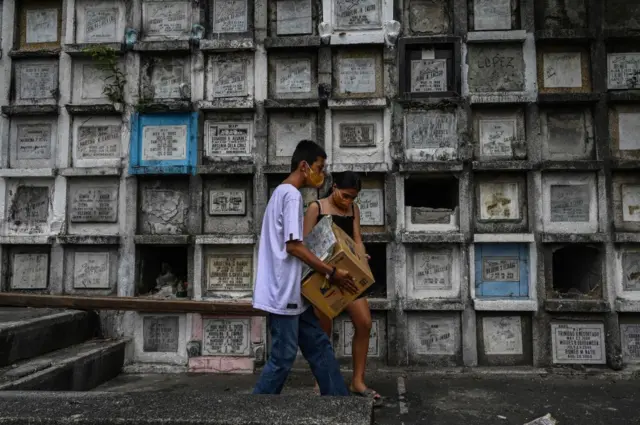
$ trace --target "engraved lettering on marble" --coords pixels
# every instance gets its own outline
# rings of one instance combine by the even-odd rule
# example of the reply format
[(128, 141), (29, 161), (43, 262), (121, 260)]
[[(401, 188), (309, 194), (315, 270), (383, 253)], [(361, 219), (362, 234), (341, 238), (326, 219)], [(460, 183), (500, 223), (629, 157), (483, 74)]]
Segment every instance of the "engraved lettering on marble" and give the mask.
[(553, 363), (601, 364), (605, 364), (605, 352), (604, 325), (600, 323), (599, 324), (581, 323), (565, 323), (567, 324), (551, 323), (552, 333)]
[(78, 159), (97, 159), (116, 158), (120, 156), (121, 134), (121, 127), (118, 125), (87, 126), (78, 127), (77, 138), (77, 154)]
[(16, 66), (18, 73), (19, 88), (18, 86), (19, 99), (24, 100), (52, 99), (57, 91), (58, 75), (57, 63), (38, 64), (19, 64)]
[(377, 226), (384, 225), (384, 197), (382, 189), (362, 189), (359, 194), (358, 199), (358, 205), (360, 209), (360, 224), (363, 226)]
[(13, 259), (11, 281), (11, 289), (46, 289), (48, 284), (48, 254), (44, 253), (26, 253), (22, 254), (14, 254)]
[(621, 342), (624, 358), (628, 361), (636, 363), (640, 360), (640, 324), (621, 324)]
[(246, 215), (246, 190), (211, 190), (209, 193), (209, 199), (210, 203), (209, 208), (209, 214), (213, 216), (218, 215)]
[(92, 43), (97, 43), (111, 41), (116, 38), (118, 15), (118, 8), (90, 7), (85, 9), (85, 32), (84, 36), (86, 41)]
[(525, 90), (524, 61), (522, 44), (504, 43), (502, 44), (474, 44), (468, 46), (468, 58), (469, 70), (468, 75), (469, 91), (474, 92), (486, 93), (521, 91)]
[(214, 0), (213, 13), (213, 33), (241, 33), (247, 31), (247, 18), (248, 14), (247, 9), (247, 0)]
[(588, 222), (590, 210), (590, 191), (589, 186), (585, 184), (577, 185), (562, 184), (550, 186), (550, 204), (551, 222)]
[(623, 151), (632, 150), (640, 150), (640, 137), (637, 136), (640, 134), (640, 112), (618, 112), (619, 132), (619, 149)]
[(544, 78), (543, 83), (545, 88), (578, 88), (582, 87), (582, 77), (581, 54), (578, 52), (572, 52), (568, 53), (543, 53)]
[(143, 211), (148, 216), (145, 224), (149, 229), (151, 234), (181, 234), (184, 230), (185, 222), (185, 218), (188, 211), (186, 204), (185, 196), (182, 192), (175, 190), (152, 189), (144, 191), (143, 204)]
[(456, 325), (454, 320), (442, 318), (425, 318), (417, 320), (417, 341), (416, 354), (425, 355), (455, 355), (456, 337), (457, 333), (455, 329)]
[(376, 93), (376, 60), (372, 57), (367, 58), (340, 58), (339, 63), (338, 72), (340, 93), (349, 94)]
[(410, 0), (409, 21), (411, 29), (415, 32), (429, 33), (434, 34), (441, 34), (449, 32), (450, 20), (447, 3), (440, 0)]
[(275, 90), (277, 94), (288, 93), (307, 93), (311, 91), (311, 59), (280, 59), (276, 61), (276, 85)]
[(481, 155), (486, 156), (494, 157), (511, 158), (513, 155), (512, 144), (516, 139), (517, 123), (515, 119), (489, 119), (489, 120), (479, 120), (479, 135), (481, 151)]
[(251, 122), (207, 122), (206, 131), (206, 154), (209, 156), (246, 156), (251, 154), (252, 126)]
[(452, 214), (455, 212), (451, 209), (443, 208), (415, 207), (411, 207), (411, 223), (416, 224), (450, 224), (452, 219)]
[(190, 4), (186, 1), (176, 2), (156, 1), (158, 2), (147, 1), (143, 2), (145, 21), (145, 35), (155, 37), (177, 37), (185, 35), (190, 31), (189, 18), (190, 12)]
[(487, 30), (511, 30), (511, 0), (474, 0), (474, 30), (478, 31)]
[(145, 126), (143, 130), (143, 153), (142, 157), (143, 161), (160, 160), (183, 160), (187, 158), (187, 125), (174, 125), (172, 126)]
[(204, 328), (203, 355), (219, 355), (242, 356), (247, 356), (251, 355), (250, 335), (250, 323), (248, 319), (205, 319)]
[(446, 59), (424, 59), (420, 60), (411, 60), (411, 92), (421, 93), (432, 92), (442, 92), (447, 91), (447, 63)]
[(143, 319), (143, 352), (177, 352), (179, 344), (179, 318), (175, 316), (145, 316)]
[(18, 160), (27, 160), (50, 159), (51, 155), (52, 124), (21, 124), (17, 126), (16, 151), (16, 156)]
[(486, 355), (523, 355), (522, 332), (521, 316), (504, 316), (502, 317), (483, 317), (483, 336), (485, 352)]
[(451, 275), (452, 269), (452, 253), (450, 250), (430, 251), (422, 250), (414, 252), (413, 258), (414, 272), (414, 290), (452, 290), (452, 285)]
[(58, 9), (28, 9), (26, 12), (26, 44), (39, 43), (52, 43), (58, 40)]
[(335, 28), (340, 30), (345, 29), (354, 29), (375, 28), (381, 26), (381, 9), (380, 0), (332, 0), (333, 4), (335, 19)]
[(159, 64), (153, 67), (152, 76), (151, 80), (153, 85), (155, 98), (181, 98), (182, 94), (181, 87), (183, 83), (187, 82), (187, 77), (185, 71), (185, 67), (181, 65)]
[(110, 269), (109, 256), (109, 252), (74, 252), (74, 282), (73, 284), (75, 289), (110, 289), (110, 284), (109, 273)]
[(482, 260), (482, 271), (483, 281), (490, 282), (520, 282), (520, 263), (518, 257), (500, 256), (502, 257), (484, 257)]
[(247, 255), (227, 254), (228, 255), (212, 255), (207, 258), (207, 291), (211, 292), (222, 291), (251, 291), (253, 283), (253, 261), (251, 255)]
[(82, 67), (81, 99), (100, 99), (105, 97), (104, 91), (105, 83), (110, 77), (110, 71), (103, 66), (88, 64), (84, 64)]
[[(352, 322), (346, 319), (343, 323), (342, 336), (343, 334), (343, 356), (352, 356), (352, 341), (354, 332), (354, 328)], [(368, 351), (367, 357), (376, 357), (380, 356), (378, 336), (379, 334), (379, 321), (374, 319), (371, 327)]]
[(625, 185), (627, 184), (621, 186), (622, 198), (622, 209), (623, 221), (628, 222), (640, 222), (640, 185)]
[(406, 143), (408, 149), (427, 149), (454, 148), (456, 139), (456, 120), (454, 115), (450, 113), (438, 111), (426, 111), (428, 112), (407, 113), (405, 117)]
[(291, 157), (299, 141), (304, 139), (313, 140), (313, 123), (309, 120), (292, 120), (284, 122), (275, 122), (276, 152), (276, 157)]
[(626, 291), (640, 291), (640, 251), (624, 251), (621, 260), (623, 279), (623, 289)]
[(347, 148), (376, 147), (376, 125), (372, 123), (350, 123), (345, 122), (339, 124), (339, 133), (340, 147)]
[(109, 223), (113, 223), (117, 222), (118, 205), (118, 187), (115, 185), (110, 187), (76, 187), (71, 190), (72, 196), (70, 210), (70, 218), (71, 222), (84, 223), (98, 223), (102, 222)]
[(231, 59), (229, 60), (216, 60), (213, 65), (213, 98), (221, 98), (243, 96), (247, 96), (247, 61), (242, 59)]
[(46, 223), (49, 215), (49, 187), (25, 186), (17, 187), (15, 196), (12, 203), (11, 220), (15, 223), (19, 224), (32, 223)]
[(584, 113), (578, 112), (554, 112), (547, 114), (547, 127), (548, 147), (550, 154), (561, 154), (584, 155), (585, 153), (587, 134), (585, 124)]
[(625, 89), (640, 88), (640, 53), (613, 53), (608, 55), (608, 89), (612, 90)]
[(480, 218), (483, 220), (516, 220), (520, 218), (519, 193), (519, 185), (516, 183), (506, 183), (499, 182), (495, 183), (480, 183)]
[(276, 31), (278, 35), (312, 34), (312, 9), (310, 0), (278, 0), (276, 4), (276, 13), (277, 17), (276, 26)]

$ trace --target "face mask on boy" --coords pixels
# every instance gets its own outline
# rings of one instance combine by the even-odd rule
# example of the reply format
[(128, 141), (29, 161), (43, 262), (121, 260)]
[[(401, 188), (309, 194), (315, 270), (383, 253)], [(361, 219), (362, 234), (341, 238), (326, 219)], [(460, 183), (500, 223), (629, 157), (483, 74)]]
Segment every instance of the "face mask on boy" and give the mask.
[(323, 173), (319, 173), (312, 169), (312, 167), (307, 164), (308, 168), (308, 172), (305, 175), (310, 185), (315, 188), (319, 188), (323, 185), (325, 177)]

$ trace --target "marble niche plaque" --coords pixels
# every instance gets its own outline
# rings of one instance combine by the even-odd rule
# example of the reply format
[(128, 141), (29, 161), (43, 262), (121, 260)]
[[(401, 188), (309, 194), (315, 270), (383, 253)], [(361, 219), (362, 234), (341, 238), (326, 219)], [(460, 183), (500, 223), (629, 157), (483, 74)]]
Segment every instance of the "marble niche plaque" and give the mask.
[(247, 0), (214, 0), (213, 11), (213, 33), (241, 33), (246, 32), (248, 28), (247, 23), (248, 17)]
[(85, 64), (82, 66), (81, 77), (81, 98), (84, 100), (102, 99), (106, 97), (103, 91), (105, 84), (109, 77), (109, 72), (105, 67), (92, 64)]
[(482, 275), (483, 281), (490, 282), (520, 282), (520, 263), (518, 257), (511, 257), (505, 256), (503, 257), (486, 257), (482, 259)]
[(620, 90), (636, 88), (640, 88), (640, 53), (616, 53), (608, 55), (608, 89), (613, 90)]
[(416, 354), (423, 355), (456, 355), (456, 324), (454, 320), (445, 318), (433, 318), (425, 319), (418, 319), (416, 324), (417, 332), (417, 336)]
[(46, 223), (49, 215), (49, 188), (36, 186), (18, 186), (12, 204), (12, 208), (14, 211), (11, 218), (14, 223)]
[(406, 145), (408, 149), (430, 149), (455, 148), (456, 132), (456, 120), (453, 114), (440, 111), (431, 111), (405, 114), (405, 131)]
[(447, 2), (439, 0), (411, 0), (409, 3), (409, 23), (411, 30), (415, 32), (435, 34), (441, 34), (448, 33), (450, 26), (449, 7)]
[(338, 65), (338, 73), (340, 94), (364, 94), (376, 92), (376, 59), (373, 57), (361, 57), (357, 58), (340, 58)]
[(640, 324), (620, 324), (621, 332), (621, 341), (623, 357), (627, 362), (634, 363), (640, 362)]
[(314, 126), (312, 121), (308, 120), (289, 120), (283, 122), (279, 121), (274, 123), (275, 129), (276, 157), (288, 157), (292, 156), (296, 146), (299, 141), (305, 139), (310, 140), (314, 140)]
[(213, 216), (246, 215), (246, 190), (234, 190), (228, 189), (226, 190), (211, 190), (209, 193), (209, 214)]
[(53, 126), (52, 124), (21, 124), (17, 126), (16, 153), (17, 160), (27, 160), (50, 159), (51, 155), (51, 145)]
[(188, 74), (184, 65), (180, 64), (156, 64), (153, 68), (151, 78), (151, 82), (154, 89), (154, 98), (160, 99), (177, 98), (182, 98), (183, 93), (182, 91), (183, 83), (188, 84)]
[(312, 11), (311, 0), (278, 0), (276, 6), (276, 31), (278, 35), (312, 34)]
[(516, 140), (517, 124), (516, 119), (489, 119), (479, 121), (479, 131), (480, 151), (482, 156), (493, 157), (509, 158), (513, 157), (512, 142)]
[(88, 43), (98, 43), (114, 41), (117, 39), (118, 13), (118, 9), (115, 7), (87, 7), (84, 11), (85, 16), (84, 31), (84, 40)]
[(101, 159), (116, 158), (120, 156), (121, 134), (121, 125), (87, 125), (85, 126), (80, 126), (77, 131), (76, 156), (79, 159)]
[(543, 53), (543, 83), (545, 88), (578, 88), (582, 87), (582, 76), (581, 53), (577, 52), (569, 52), (565, 53)]
[(522, 333), (521, 316), (502, 316), (500, 317), (483, 317), (483, 336), (485, 355), (523, 355)]
[(176, 316), (145, 316), (143, 319), (143, 352), (177, 352), (179, 344), (179, 318)]
[(118, 186), (114, 185), (110, 187), (106, 186), (96, 187), (77, 187), (72, 189), (70, 212), (70, 221), (76, 223), (113, 223), (117, 222), (118, 206)]
[(621, 256), (622, 278), (622, 282), (624, 291), (640, 291), (640, 251), (624, 251)]
[(247, 60), (237, 58), (225, 60), (217, 60), (213, 62), (213, 97), (217, 98), (238, 97), (247, 95)]
[(582, 157), (587, 154), (586, 149), (588, 135), (585, 125), (585, 114), (582, 112), (550, 112), (545, 115), (547, 123), (546, 128), (548, 149), (550, 155), (570, 155), (578, 157)]
[(411, 92), (418, 93), (439, 92), (443, 92), (447, 91), (447, 63), (446, 59), (424, 59), (420, 60), (411, 60)]
[(17, 91), (19, 100), (38, 100), (53, 99), (58, 86), (58, 67), (57, 63), (20, 63), (16, 66), (18, 75), (18, 86)]
[(189, 1), (177, 1), (173, 2), (161, 1), (143, 1), (144, 30), (147, 37), (172, 38), (186, 35), (190, 30), (190, 18), (191, 10)]
[(640, 112), (618, 112), (619, 136), (619, 149), (622, 151), (627, 151), (640, 150), (640, 139), (637, 134), (640, 134)]
[(74, 281), (73, 285), (74, 289), (109, 289), (110, 285), (109, 277), (110, 265), (108, 252), (74, 252), (74, 271), (73, 277)]
[(429, 250), (420, 250), (413, 253), (414, 285), (414, 290), (418, 291), (425, 290), (435, 290), (444, 291), (452, 289), (452, 282), (451, 278), (452, 266), (452, 252), (449, 250), (441, 250), (437, 251)]
[(384, 195), (382, 189), (362, 189), (359, 194), (358, 199), (358, 205), (360, 209), (360, 224), (363, 226), (379, 226), (384, 225), (384, 220), (385, 216), (384, 211)]
[(26, 44), (43, 43), (55, 43), (58, 39), (58, 10), (54, 8), (50, 9), (30, 9), (26, 10)]
[(48, 282), (48, 254), (44, 253), (24, 253), (22, 254), (15, 254), (13, 257), (11, 283), (11, 289), (46, 289)]
[(208, 292), (229, 291), (251, 291), (253, 283), (253, 263), (251, 255), (227, 254), (229, 255), (212, 255), (207, 258), (207, 279), (206, 288)]
[(622, 211), (623, 221), (628, 222), (640, 222), (640, 185), (627, 185), (625, 184), (621, 186), (622, 198)]
[(563, 364), (606, 364), (605, 353), (604, 325), (601, 323), (551, 323), (552, 337), (552, 344), (553, 362)]
[(142, 142), (143, 148), (142, 161), (169, 160), (183, 160), (187, 158), (187, 125), (171, 125), (169, 126), (145, 126), (143, 129)]
[(250, 335), (250, 323), (248, 319), (204, 319), (203, 355), (247, 356), (251, 354)]
[(307, 93), (311, 92), (311, 59), (278, 59), (276, 62), (276, 79), (275, 90), (276, 94), (286, 94)]
[(176, 190), (151, 189), (143, 192), (143, 200), (142, 211), (146, 216), (143, 224), (151, 234), (180, 234), (184, 231), (185, 221), (188, 209), (187, 205), (186, 196), (183, 192)]
[(585, 184), (577, 185), (570, 185), (552, 185), (550, 188), (550, 206), (551, 222), (588, 222), (590, 213), (590, 190), (589, 186)]
[(341, 30), (345, 29), (349, 30), (358, 29), (376, 28), (381, 26), (381, 0), (332, 0), (333, 4), (335, 19), (335, 28)]
[[(355, 331), (352, 322), (346, 319), (343, 323), (342, 335), (343, 341), (343, 356), (352, 356), (352, 343), (354, 332)], [(380, 355), (378, 338), (379, 334), (379, 321), (373, 318), (370, 334), (368, 352), (367, 357), (377, 357)]]
[(366, 123), (344, 122), (339, 124), (339, 142), (341, 148), (353, 148), (376, 147), (376, 125), (373, 123)]
[(487, 30), (511, 30), (511, 0), (474, 0), (474, 30), (478, 31)]
[(208, 156), (243, 156), (250, 155), (252, 150), (251, 142), (252, 138), (252, 124), (249, 122), (207, 122), (206, 127), (206, 152)]
[(517, 183), (504, 183), (499, 182), (495, 183), (480, 183), (480, 220), (516, 220), (520, 218), (519, 193), (519, 187)]

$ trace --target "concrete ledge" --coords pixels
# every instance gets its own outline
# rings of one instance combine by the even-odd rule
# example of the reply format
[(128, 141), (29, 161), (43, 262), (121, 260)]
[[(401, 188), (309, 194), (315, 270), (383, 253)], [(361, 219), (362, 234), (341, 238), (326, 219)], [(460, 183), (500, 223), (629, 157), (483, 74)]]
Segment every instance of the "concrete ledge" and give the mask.
[(159, 423), (167, 424), (240, 425), (368, 425), (373, 424), (373, 407), (371, 401), (355, 397), (320, 397), (313, 395), (280, 395), (276, 396), (214, 393), (195, 391), (173, 393), (151, 392), (132, 393), (92, 392), (87, 393), (67, 392), (52, 393), (48, 392), (18, 392), (0, 393), (0, 403), (3, 407), (0, 413), (0, 424), (7, 425), (42, 424), (59, 425), (72, 423), (76, 425), (145, 424)]

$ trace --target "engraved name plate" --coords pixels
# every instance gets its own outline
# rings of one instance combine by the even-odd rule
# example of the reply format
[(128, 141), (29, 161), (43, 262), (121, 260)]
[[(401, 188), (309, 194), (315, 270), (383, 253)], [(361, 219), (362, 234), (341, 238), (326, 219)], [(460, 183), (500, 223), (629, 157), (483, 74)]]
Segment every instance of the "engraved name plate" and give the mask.
[(352, 94), (376, 93), (376, 59), (372, 58), (343, 58), (339, 59), (339, 63), (338, 72), (340, 93), (347, 94), (354, 93)]
[(11, 289), (46, 289), (48, 284), (48, 254), (42, 253), (32, 253), (30, 254), (15, 254), (13, 257), (11, 284)]
[(440, 209), (424, 207), (411, 207), (411, 223), (416, 224), (450, 224), (452, 221), (452, 217), (454, 210), (443, 208)]
[(74, 282), (73, 284), (75, 289), (109, 289), (110, 285), (109, 272), (110, 271), (109, 256), (109, 252), (76, 252), (74, 255)]
[(103, 90), (105, 86), (105, 81), (109, 81), (110, 76), (110, 72), (103, 66), (91, 64), (85, 64), (82, 66), (81, 81), (81, 98), (85, 100), (90, 99), (101, 99), (106, 97)]
[(248, 122), (208, 122), (206, 128), (206, 147), (208, 156), (247, 156), (251, 154), (252, 148), (250, 143), (252, 139), (252, 124)]
[(376, 147), (376, 125), (372, 123), (339, 123), (339, 133), (340, 147), (351, 148), (372, 147)]
[(147, 316), (143, 318), (143, 352), (177, 352), (179, 344), (179, 318), (175, 316)]
[(360, 209), (360, 224), (363, 226), (379, 226), (384, 225), (384, 197), (382, 189), (362, 189), (359, 194), (358, 199), (358, 205)]
[(504, 257), (486, 257), (482, 259), (482, 271), (483, 281), (494, 282), (520, 282), (520, 263), (518, 257)]
[(550, 188), (550, 202), (551, 222), (588, 222), (590, 210), (590, 190), (588, 185), (552, 185)]
[(405, 117), (406, 143), (408, 149), (427, 149), (450, 148), (455, 147), (456, 135), (456, 122), (454, 114), (438, 111), (429, 111), (422, 113), (407, 113)]
[(53, 99), (57, 90), (58, 76), (58, 68), (57, 63), (37, 64), (22, 64), (18, 63), (16, 67), (18, 74), (18, 79), (19, 83), (18, 90), (19, 100), (32, 100)]
[(626, 291), (640, 291), (640, 251), (628, 251), (622, 253), (622, 259), (621, 257), (623, 288)]
[(640, 362), (640, 324), (620, 324), (621, 332), (621, 341), (623, 356), (627, 362), (636, 363)]
[(623, 89), (630, 89), (640, 87), (640, 53), (613, 53), (608, 55), (608, 89), (612, 90)]
[(311, 91), (311, 61), (308, 59), (281, 59), (276, 61), (276, 85), (275, 89), (276, 93), (307, 93)]
[(185, 35), (190, 31), (189, 16), (191, 12), (189, 2), (185, 1), (177, 2), (155, 1), (143, 1), (143, 12), (145, 19), (145, 32), (147, 36), (154, 37), (164, 37), (171, 38)]
[(310, 0), (278, 0), (276, 4), (276, 13), (277, 15), (276, 28), (277, 35), (312, 34), (312, 9)]
[(637, 134), (640, 134), (640, 113), (636, 112), (618, 112), (619, 134), (619, 149), (623, 151), (627, 151), (640, 150), (640, 139)]
[(16, 194), (13, 203), (15, 210), (11, 218), (14, 223), (46, 223), (48, 219), (49, 207), (49, 187), (20, 186), (16, 190)]
[(511, 30), (511, 0), (474, 0), (474, 28), (476, 31), (489, 30)]
[(621, 189), (622, 195), (622, 209), (623, 221), (628, 222), (640, 222), (640, 185), (622, 185)]
[(17, 126), (16, 153), (17, 160), (27, 160), (50, 159), (51, 155), (52, 124), (21, 124)]
[(145, 126), (143, 130), (143, 153), (142, 158), (144, 161), (157, 160), (184, 160), (187, 156), (187, 125), (175, 125), (173, 126)]
[(209, 215), (246, 215), (246, 190), (211, 190), (209, 193)]
[(214, 0), (213, 13), (213, 33), (241, 33), (247, 31), (247, 0)]
[(87, 126), (78, 127), (77, 137), (78, 137), (76, 145), (77, 152), (76, 154), (78, 159), (97, 159), (116, 158), (120, 156), (121, 134), (121, 127), (118, 125)]
[(582, 85), (581, 55), (578, 51), (573, 53), (545, 53), (543, 56), (544, 70), (543, 69), (544, 77), (543, 83), (545, 88), (580, 88)]
[(85, 9), (85, 24), (84, 37), (87, 43), (96, 43), (112, 41), (116, 39), (118, 12), (117, 8), (91, 7)]
[(230, 254), (228, 255), (212, 255), (207, 258), (207, 291), (213, 292), (220, 291), (251, 291), (253, 283), (253, 263), (251, 255), (242, 255)]
[(416, 353), (422, 355), (455, 355), (456, 337), (457, 336), (455, 320), (443, 318), (431, 318), (429, 319), (419, 319), (417, 322), (417, 342)]
[(72, 190), (71, 209), (71, 222), (85, 223), (96, 222), (114, 223), (117, 221), (118, 205), (118, 188), (115, 184), (113, 187), (77, 187)]
[(250, 335), (250, 323), (249, 319), (204, 319), (203, 346), (203, 355), (219, 355), (242, 356), (247, 356), (251, 354)]
[(242, 59), (231, 59), (229, 60), (216, 60), (213, 64), (213, 98), (219, 98), (247, 96), (247, 61)]
[(335, 25), (336, 29), (358, 29), (375, 28), (381, 26), (381, 9), (380, 0), (332, 0), (335, 17)]
[(565, 324), (551, 323), (552, 339), (553, 363), (568, 364), (605, 364), (606, 361), (604, 353), (605, 349), (604, 328), (604, 324), (578, 323), (567, 323)]
[[(343, 355), (348, 356), (352, 356), (352, 344), (354, 329), (352, 322), (346, 319), (343, 323), (342, 335), (343, 341)], [(379, 321), (374, 319), (371, 327), (368, 351), (367, 357), (376, 357), (380, 356), (378, 336), (379, 336)]]
[(58, 9), (30, 9), (26, 11), (26, 44), (37, 43), (52, 43), (58, 40)]
[(480, 183), (480, 218), (483, 220), (515, 220), (520, 218), (519, 196), (519, 188), (517, 183)]
[(275, 122), (276, 152), (276, 157), (291, 157), (299, 141), (304, 139), (313, 140), (313, 123), (308, 120), (290, 120), (292, 121), (280, 122)]
[(509, 158), (513, 157), (512, 143), (515, 139), (516, 133), (516, 119), (512, 120), (480, 120), (479, 125), (479, 135), (481, 151), (481, 155), (485, 156)]
[(447, 71), (445, 59), (424, 59), (420, 60), (411, 60), (411, 92), (442, 92), (447, 91)]
[(185, 71), (185, 67), (181, 65), (158, 65), (153, 67), (152, 76), (151, 80), (153, 85), (155, 98), (182, 98), (182, 84), (188, 81)]
[(414, 290), (452, 290), (451, 274), (452, 264), (452, 254), (450, 250), (442, 250), (440, 251), (416, 251), (413, 256), (414, 274)]
[(486, 355), (522, 355), (523, 353), (521, 317), (517, 316), (505, 316), (503, 317), (483, 317), (483, 334), (484, 346)]

